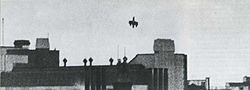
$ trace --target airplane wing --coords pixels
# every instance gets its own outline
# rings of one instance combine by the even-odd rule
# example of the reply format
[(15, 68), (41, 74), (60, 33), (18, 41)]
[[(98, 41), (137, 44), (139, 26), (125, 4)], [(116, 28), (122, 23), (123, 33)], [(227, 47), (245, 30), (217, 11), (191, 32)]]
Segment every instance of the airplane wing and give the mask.
[(131, 26), (132, 25), (132, 21), (129, 21), (129, 25)]
[(136, 28), (138, 26), (138, 22), (135, 22)]

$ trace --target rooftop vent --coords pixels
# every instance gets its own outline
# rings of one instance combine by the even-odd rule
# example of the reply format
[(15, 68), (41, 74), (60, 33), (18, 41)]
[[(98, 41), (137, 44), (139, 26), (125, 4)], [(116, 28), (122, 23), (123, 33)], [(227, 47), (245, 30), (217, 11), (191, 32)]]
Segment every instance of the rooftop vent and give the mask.
[(15, 40), (14, 42), (15, 48), (24, 48), (28, 49), (30, 44), (29, 40)]
[(164, 51), (169, 52), (174, 52), (175, 50), (175, 48), (174, 41), (170, 39), (156, 39), (154, 42), (154, 51), (157, 52), (166, 52)]
[(37, 38), (36, 43), (36, 49), (49, 49), (50, 47), (49, 43), (49, 39), (47, 38)]

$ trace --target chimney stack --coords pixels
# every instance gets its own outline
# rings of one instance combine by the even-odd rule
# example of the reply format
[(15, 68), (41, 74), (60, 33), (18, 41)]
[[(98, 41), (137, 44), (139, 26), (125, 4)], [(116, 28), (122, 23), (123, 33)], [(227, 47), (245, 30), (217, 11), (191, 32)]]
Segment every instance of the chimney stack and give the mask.
[(85, 57), (83, 61), (84, 65), (85, 67), (87, 63), (87, 59)]
[(113, 64), (113, 59), (111, 57), (109, 60), (111, 67)]
[(93, 60), (91, 56), (89, 59), (90, 65), (91, 67), (92, 65)]
[(123, 58), (123, 63), (127, 63), (127, 57), (125, 55)]
[(49, 49), (50, 47), (49, 43), (49, 39), (47, 38), (37, 38), (36, 43), (36, 49)]
[(65, 57), (63, 60), (64, 63), (64, 67), (66, 67), (67, 59)]

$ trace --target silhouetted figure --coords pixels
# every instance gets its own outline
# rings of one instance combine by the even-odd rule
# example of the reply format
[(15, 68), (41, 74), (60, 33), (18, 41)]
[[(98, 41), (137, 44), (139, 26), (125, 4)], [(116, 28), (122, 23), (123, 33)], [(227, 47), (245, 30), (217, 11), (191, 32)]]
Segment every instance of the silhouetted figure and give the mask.
[(65, 57), (63, 60), (64, 63), (64, 67), (66, 67), (67, 59)]
[(120, 65), (121, 63), (121, 59), (118, 59), (117, 65)]
[(111, 57), (109, 60), (111, 67), (113, 64), (113, 59)]
[(133, 29), (135, 25), (137, 27), (138, 26), (138, 22), (134, 20), (136, 19), (135, 18), (134, 16), (132, 21), (129, 21), (129, 25), (131, 26), (131, 24)]
[(85, 67), (87, 63), (87, 59), (85, 57), (83, 61), (84, 65)]
[(90, 65), (91, 67), (92, 65), (93, 60), (91, 56), (89, 59)]

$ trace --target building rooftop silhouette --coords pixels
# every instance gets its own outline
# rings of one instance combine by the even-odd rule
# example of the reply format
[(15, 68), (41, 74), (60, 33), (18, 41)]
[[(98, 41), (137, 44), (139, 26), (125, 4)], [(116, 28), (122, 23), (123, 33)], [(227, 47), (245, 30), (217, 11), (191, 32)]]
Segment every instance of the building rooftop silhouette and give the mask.
[[(83, 59), (83, 66), (67, 66), (67, 59), (63, 59), (64, 66), (59, 66), (59, 50), (49, 50), (49, 38), (38, 38), (36, 44), (36, 49), (27, 49), (20, 47), (21, 44), (17, 44), (19, 47), (0, 47), (1, 50), (6, 52), (1, 54), (1, 73), (0, 86), (6, 88), (6, 87), (16, 89), (43, 89), (42, 87), (53, 89), (65, 90), (69, 89), (84, 90), (186, 90), (187, 86), (187, 56), (184, 54), (175, 54), (174, 41), (169, 39), (156, 39), (154, 42), (154, 53), (148, 54), (138, 54), (129, 62), (127, 62), (127, 57), (123, 57), (122, 62), (115, 64), (112, 63), (113, 59), (109, 59), (110, 65), (92, 65), (92, 62), (95, 61), (94, 58)], [(28, 45), (26, 40), (25, 43), (27, 43), (23, 45)], [(82, 87), (76, 87), (78, 86), (84, 86)]]

